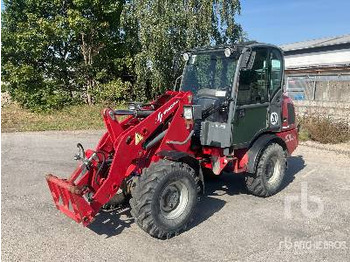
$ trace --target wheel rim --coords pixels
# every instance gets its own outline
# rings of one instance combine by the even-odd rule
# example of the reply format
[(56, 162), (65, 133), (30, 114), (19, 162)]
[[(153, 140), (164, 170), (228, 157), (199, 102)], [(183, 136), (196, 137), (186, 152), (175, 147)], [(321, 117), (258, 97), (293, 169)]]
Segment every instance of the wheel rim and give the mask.
[(181, 216), (185, 210), (189, 201), (189, 192), (185, 184), (181, 181), (173, 182), (166, 186), (162, 192), (160, 199), (160, 208), (161, 212), (165, 218), (170, 219), (175, 219)]
[(278, 181), (280, 174), (282, 164), (281, 162), (276, 155), (272, 156), (271, 156), (266, 165), (266, 174), (267, 180), (269, 184), (273, 184), (277, 182), (275, 181)]

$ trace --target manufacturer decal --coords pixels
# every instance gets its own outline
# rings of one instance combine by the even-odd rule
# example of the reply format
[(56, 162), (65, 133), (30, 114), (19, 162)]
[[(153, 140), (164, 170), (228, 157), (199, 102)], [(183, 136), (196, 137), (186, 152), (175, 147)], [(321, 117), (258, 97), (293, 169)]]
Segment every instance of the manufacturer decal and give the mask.
[(161, 123), (163, 120), (164, 116), (166, 116), (171, 109), (177, 104), (178, 104), (179, 100), (177, 100), (166, 109), (162, 112), (159, 112), (157, 117), (156, 122)]
[(137, 145), (142, 141), (144, 137), (140, 134), (139, 133), (135, 133), (135, 145)]
[(295, 138), (292, 134), (287, 134), (285, 137), (285, 142), (287, 143), (292, 141), (296, 139)]
[(276, 112), (272, 112), (270, 116), (270, 123), (273, 125), (277, 125), (278, 123), (278, 114)]

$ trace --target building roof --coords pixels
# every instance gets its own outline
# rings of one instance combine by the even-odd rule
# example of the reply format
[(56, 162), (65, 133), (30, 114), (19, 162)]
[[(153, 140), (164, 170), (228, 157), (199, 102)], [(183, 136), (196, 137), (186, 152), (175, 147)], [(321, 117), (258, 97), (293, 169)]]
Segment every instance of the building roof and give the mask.
[(288, 44), (282, 45), (279, 47), (284, 51), (291, 51), (298, 50), (309, 49), (327, 46), (331, 46), (350, 43), (350, 34), (339, 36), (334, 37), (330, 37), (324, 38), (305, 41)]

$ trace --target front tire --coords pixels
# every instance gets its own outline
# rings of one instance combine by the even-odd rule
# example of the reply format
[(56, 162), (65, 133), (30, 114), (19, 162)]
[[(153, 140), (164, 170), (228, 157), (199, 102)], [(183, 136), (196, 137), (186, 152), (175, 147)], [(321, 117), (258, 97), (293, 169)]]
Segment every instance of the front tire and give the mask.
[(199, 180), (194, 171), (191, 167), (184, 163), (165, 160), (161, 160), (151, 164), (149, 168), (144, 169), (141, 176), (136, 178), (135, 186), (132, 191), (132, 199), (130, 200), (131, 212), (137, 224), (145, 231), (152, 236), (160, 239), (169, 238), (180, 233), (181, 231), (185, 230), (191, 218), (197, 202), (199, 186)]
[(266, 147), (262, 153), (259, 159), (257, 166), (255, 175), (249, 176), (246, 177), (246, 187), (249, 192), (254, 195), (262, 197), (267, 197), (276, 194), (280, 189), (282, 185), (285, 175), (286, 165), (286, 153), (280, 145), (276, 143), (273, 143)]

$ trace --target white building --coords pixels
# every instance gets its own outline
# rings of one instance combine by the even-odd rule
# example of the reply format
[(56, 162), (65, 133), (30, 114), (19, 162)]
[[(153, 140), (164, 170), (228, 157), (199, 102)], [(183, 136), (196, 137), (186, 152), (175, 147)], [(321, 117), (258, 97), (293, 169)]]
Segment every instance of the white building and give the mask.
[(283, 45), (281, 47), (285, 53), (286, 76), (286, 90), (291, 97), (296, 100), (326, 101), (335, 102), (350, 102), (350, 34), (336, 37), (331, 37)]

